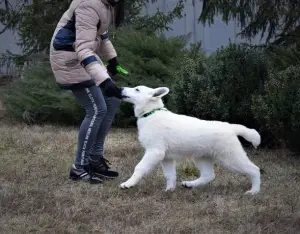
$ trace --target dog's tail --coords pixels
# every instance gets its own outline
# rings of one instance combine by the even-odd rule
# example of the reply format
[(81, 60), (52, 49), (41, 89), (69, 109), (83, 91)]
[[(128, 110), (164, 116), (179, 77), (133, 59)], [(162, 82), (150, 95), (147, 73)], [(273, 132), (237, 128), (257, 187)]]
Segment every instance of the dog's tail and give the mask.
[(260, 145), (261, 141), (261, 137), (259, 133), (254, 129), (250, 129), (242, 125), (236, 124), (231, 124), (232, 129), (233, 129), (236, 134), (236, 135), (241, 136), (248, 141), (251, 142), (255, 149), (256, 148)]

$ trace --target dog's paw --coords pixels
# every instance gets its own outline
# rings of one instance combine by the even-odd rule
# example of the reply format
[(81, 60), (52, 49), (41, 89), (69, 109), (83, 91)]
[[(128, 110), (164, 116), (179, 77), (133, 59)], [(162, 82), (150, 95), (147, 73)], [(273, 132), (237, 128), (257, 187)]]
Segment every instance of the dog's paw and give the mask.
[(123, 183), (121, 183), (120, 186), (121, 189), (128, 189), (132, 187), (133, 186), (129, 186), (131, 185), (126, 182)]
[(130, 187), (125, 184), (127, 183), (122, 183), (121, 185), (120, 183), (120, 188), (123, 189), (128, 189)]
[(180, 184), (184, 187), (187, 188), (193, 188), (194, 186), (194, 184), (190, 181), (184, 181)]
[(259, 190), (256, 190), (252, 189), (254, 190), (250, 190), (246, 192), (245, 191), (245, 195), (249, 195), (253, 196), (259, 193)]
[(166, 187), (165, 192), (171, 192), (175, 190), (175, 187)]

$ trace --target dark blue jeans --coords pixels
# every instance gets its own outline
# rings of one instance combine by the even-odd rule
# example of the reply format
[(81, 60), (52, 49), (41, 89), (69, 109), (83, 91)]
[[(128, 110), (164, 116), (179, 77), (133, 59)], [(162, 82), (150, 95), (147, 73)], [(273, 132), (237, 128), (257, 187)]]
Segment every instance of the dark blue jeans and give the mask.
[(112, 122), (119, 107), (121, 103), (121, 100), (114, 97), (108, 97), (104, 96), (101, 89), (95, 85), (91, 87), (72, 91), (75, 97), (80, 104), (84, 107), (86, 114), (84, 119), (80, 127), (78, 137), (77, 150), (75, 160), (75, 167), (81, 167), (88, 164), (89, 157), (94, 161), (98, 161), (104, 154), (104, 145), (105, 139), (111, 127)]

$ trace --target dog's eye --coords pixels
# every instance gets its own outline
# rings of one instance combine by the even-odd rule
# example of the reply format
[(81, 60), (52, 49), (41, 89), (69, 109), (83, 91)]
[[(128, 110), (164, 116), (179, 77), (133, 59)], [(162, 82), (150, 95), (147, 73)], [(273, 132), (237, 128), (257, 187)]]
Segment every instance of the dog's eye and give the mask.
[(134, 89), (138, 92), (139, 92), (139, 89), (138, 88)]

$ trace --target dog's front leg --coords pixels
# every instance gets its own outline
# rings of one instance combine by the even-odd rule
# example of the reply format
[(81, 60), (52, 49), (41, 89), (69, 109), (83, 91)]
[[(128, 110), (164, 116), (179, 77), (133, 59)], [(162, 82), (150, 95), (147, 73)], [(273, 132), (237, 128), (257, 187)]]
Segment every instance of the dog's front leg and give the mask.
[(175, 160), (171, 159), (164, 159), (161, 163), (162, 168), (166, 181), (166, 187), (165, 191), (173, 191), (176, 187), (176, 164)]
[(163, 160), (165, 154), (163, 151), (159, 151), (157, 149), (153, 150), (147, 150), (144, 156), (140, 162), (136, 165), (134, 172), (130, 178), (119, 186), (123, 189), (127, 189), (133, 187), (146, 175), (151, 172), (154, 167), (160, 162)]

